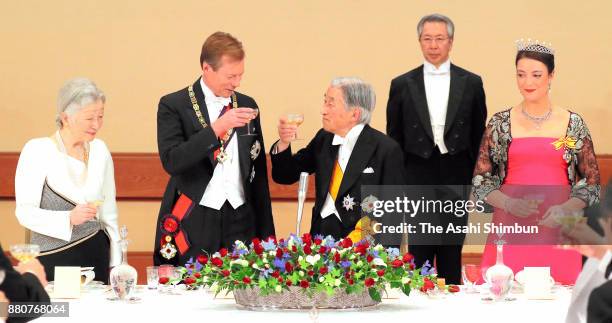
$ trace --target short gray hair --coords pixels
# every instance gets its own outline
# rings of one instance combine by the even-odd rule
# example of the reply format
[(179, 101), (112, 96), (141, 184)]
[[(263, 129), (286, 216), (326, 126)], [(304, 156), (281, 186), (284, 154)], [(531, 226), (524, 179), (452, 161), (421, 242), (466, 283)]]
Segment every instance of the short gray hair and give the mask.
[(454, 24), (450, 18), (444, 15), (435, 13), (433, 14), (427, 15), (421, 18), (417, 26), (417, 34), (420, 39), (424, 26), (424, 24), (428, 22), (441, 22), (446, 24), (448, 36), (452, 39), (454, 36)]
[(353, 77), (337, 77), (331, 81), (331, 86), (339, 88), (342, 92), (345, 105), (347, 109), (351, 107), (356, 107), (361, 110), (359, 124), (369, 124), (371, 119), (371, 114), (375, 108), (376, 100), (375, 92), (372, 86), (359, 78)]
[(94, 82), (86, 78), (75, 78), (66, 82), (60, 90), (58, 97), (57, 104), (56, 125), (60, 130), (62, 127), (61, 114), (63, 112), (69, 115), (73, 115), (84, 107), (92, 103), (99, 101), (105, 103), (106, 99), (105, 94), (98, 88)]

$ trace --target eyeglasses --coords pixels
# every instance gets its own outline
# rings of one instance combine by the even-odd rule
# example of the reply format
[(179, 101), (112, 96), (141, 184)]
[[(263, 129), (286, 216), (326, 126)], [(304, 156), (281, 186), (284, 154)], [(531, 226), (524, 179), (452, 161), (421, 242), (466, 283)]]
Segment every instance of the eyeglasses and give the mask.
[(434, 37), (436, 38), (430, 37), (424, 37), (419, 40), (422, 42), (428, 44), (430, 44), (434, 42), (439, 43), (441, 43), (449, 39), (449, 37)]

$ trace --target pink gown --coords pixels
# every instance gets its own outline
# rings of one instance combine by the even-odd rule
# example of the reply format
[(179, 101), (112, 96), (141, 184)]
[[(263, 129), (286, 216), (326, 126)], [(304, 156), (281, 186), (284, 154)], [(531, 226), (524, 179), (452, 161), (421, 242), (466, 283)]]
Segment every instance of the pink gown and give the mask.
[[(539, 137), (513, 138), (508, 151), (508, 160), (507, 175), (501, 189), (505, 193), (511, 196), (520, 190), (514, 197), (524, 197), (529, 185), (547, 185), (545, 186), (533, 186), (532, 192), (544, 197), (544, 201), (539, 206), (539, 214), (524, 218), (509, 216), (504, 217), (503, 210), (496, 210), (493, 217), (495, 224), (504, 218), (506, 223), (515, 222), (522, 224), (536, 224), (550, 206), (562, 203), (568, 199), (570, 190), (567, 171), (567, 164), (563, 158), (564, 149), (555, 150), (552, 144), (557, 138)], [(573, 250), (562, 249), (553, 244), (526, 245), (522, 242), (508, 242), (504, 247), (503, 257), (505, 265), (509, 266), (515, 274), (525, 267), (550, 267), (552, 277), (558, 282), (564, 284), (574, 284), (577, 277), (582, 267), (582, 259), (580, 254)], [(496, 258), (496, 248), (493, 241), (499, 238), (494, 234), (490, 234), (482, 257), (481, 266), (483, 270), (495, 264)], [(547, 233), (542, 231), (543, 226), (539, 226), (543, 238)], [(551, 229), (548, 233), (556, 232)]]

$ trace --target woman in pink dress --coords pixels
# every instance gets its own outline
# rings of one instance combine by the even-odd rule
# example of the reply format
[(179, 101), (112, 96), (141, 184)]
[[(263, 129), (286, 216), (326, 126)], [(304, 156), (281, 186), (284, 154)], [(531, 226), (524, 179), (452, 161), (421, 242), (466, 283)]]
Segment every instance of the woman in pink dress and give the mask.
[(554, 50), (547, 45), (529, 41), (519, 41), (515, 63), (518, 89), (523, 97), (523, 101), (509, 109), (496, 113), (489, 122), (482, 141), (473, 182), (475, 196), (495, 208), (493, 223), (508, 225), (538, 225), (538, 234), (506, 234), (500, 237), (490, 233), (480, 266), (484, 269), (494, 264), (496, 259), (495, 241), (504, 240), (504, 263), (516, 273), (526, 267), (550, 267), (552, 277), (558, 282), (572, 285), (581, 269), (581, 256), (577, 251), (558, 248), (557, 241), (559, 226), (557, 222), (560, 215), (577, 212), (599, 201), (600, 178), (590, 133), (583, 119), (577, 114), (554, 105), (550, 97), (550, 90), (554, 77)]

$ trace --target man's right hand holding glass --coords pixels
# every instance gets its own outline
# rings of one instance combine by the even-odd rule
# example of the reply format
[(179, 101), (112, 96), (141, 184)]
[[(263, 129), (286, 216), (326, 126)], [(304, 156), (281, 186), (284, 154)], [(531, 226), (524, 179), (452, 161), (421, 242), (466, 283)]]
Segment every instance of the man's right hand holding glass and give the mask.
[(279, 140), (276, 147), (277, 148), (276, 152), (278, 153), (283, 151), (288, 148), (292, 141), (296, 139), (298, 126), (294, 123), (289, 122), (286, 116), (284, 116), (279, 119), (278, 130), (279, 136)]

